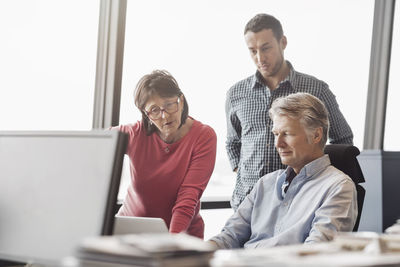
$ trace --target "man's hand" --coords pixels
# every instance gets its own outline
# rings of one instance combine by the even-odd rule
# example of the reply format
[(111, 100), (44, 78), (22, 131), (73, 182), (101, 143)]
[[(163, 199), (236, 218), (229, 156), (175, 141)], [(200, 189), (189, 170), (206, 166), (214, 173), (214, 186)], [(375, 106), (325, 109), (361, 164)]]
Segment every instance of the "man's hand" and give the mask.
[(209, 241), (205, 241), (214, 247), (213, 248), (217, 249), (215, 250), (219, 249), (219, 246), (218, 245), (215, 241), (211, 240), (207, 240)]

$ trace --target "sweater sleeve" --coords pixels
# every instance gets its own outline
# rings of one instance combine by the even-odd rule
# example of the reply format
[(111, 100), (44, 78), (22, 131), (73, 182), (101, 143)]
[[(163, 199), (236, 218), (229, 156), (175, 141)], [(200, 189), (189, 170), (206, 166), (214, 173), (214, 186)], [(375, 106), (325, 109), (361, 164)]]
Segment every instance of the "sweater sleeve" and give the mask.
[[(125, 154), (132, 156), (130, 152), (132, 149), (140, 133), (141, 129), (141, 121), (140, 123), (139, 121), (134, 124), (126, 125), (121, 125), (108, 128), (111, 130), (116, 130), (124, 133), (128, 135), (128, 142), (126, 147)], [(122, 205), (119, 210), (118, 209), (117, 215), (122, 216), (129, 216), (133, 214), (132, 208), (134, 204), (132, 199), (134, 199), (129, 195), (133, 193), (128, 191)]]
[(139, 121), (132, 125), (122, 125), (111, 127), (110, 126), (109, 130), (117, 130), (124, 133), (128, 134), (128, 142), (127, 147), (125, 153), (128, 154), (134, 143), (136, 139), (136, 138), (141, 130), (141, 121), (140, 123)]
[(216, 146), (217, 138), (215, 133), (212, 128), (206, 126), (206, 130), (201, 133), (195, 145), (191, 158), (190, 164), (182, 184), (179, 189), (176, 202), (172, 210), (172, 216), (170, 226), (170, 232), (175, 233), (182, 232), (187, 230), (194, 216), (202, 194), (207, 185), (213, 171), (216, 157)]

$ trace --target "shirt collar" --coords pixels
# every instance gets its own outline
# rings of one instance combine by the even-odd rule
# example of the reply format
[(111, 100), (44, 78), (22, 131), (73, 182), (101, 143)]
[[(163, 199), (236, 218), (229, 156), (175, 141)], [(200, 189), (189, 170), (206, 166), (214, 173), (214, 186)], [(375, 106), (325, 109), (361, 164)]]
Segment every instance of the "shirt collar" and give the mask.
[[(305, 165), (296, 176), (293, 180), (293, 182), (298, 182), (301, 180), (305, 180), (315, 176), (317, 174), (327, 168), (331, 163), (328, 155), (326, 154)], [(284, 172), (283, 172), (278, 176), (276, 186), (278, 198), (282, 200), (286, 194), (283, 192), (283, 188), (287, 178), (293, 170), (293, 168), (289, 167), (288, 166)]]
[(307, 178), (311, 177), (320, 172), (330, 165), (331, 165), (329, 155), (325, 154), (324, 155), (307, 164), (301, 169), (299, 174), (297, 175), (299, 176), (303, 176)]
[[(287, 59), (286, 62), (289, 68), (289, 73), (287, 77), (281, 81), (277, 89), (279, 89), (281, 86), (283, 84), (287, 82), (288, 82), (293, 90), (295, 90), (296, 86), (294, 86), (296, 82), (297, 78), (297, 74), (292, 65)], [(261, 73), (257, 70), (255, 74), (253, 75), (252, 86), (253, 89), (257, 87), (264, 87), (265, 85)]]
[(290, 83), (292, 89), (295, 90), (297, 86), (295, 86), (297, 78), (297, 74), (292, 65), (289, 61), (286, 61), (289, 68), (289, 73), (287, 77), (280, 83), (282, 84), (284, 82), (289, 82), (289, 85)]
[(265, 86), (263, 80), (261, 73), (257, 70), (255, 74), (253, 76), (252, 84), (251, 88), (255, 89), (257, 87), (263, 87)]

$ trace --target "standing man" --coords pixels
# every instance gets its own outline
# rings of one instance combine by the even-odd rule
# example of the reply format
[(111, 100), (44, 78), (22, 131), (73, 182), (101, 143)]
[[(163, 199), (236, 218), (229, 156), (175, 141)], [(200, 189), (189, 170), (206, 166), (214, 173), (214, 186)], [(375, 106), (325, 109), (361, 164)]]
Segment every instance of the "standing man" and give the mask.
[(326, 83), (312, 76), (295, 71), (290, 62), (284, 59), (284, 51), (287, 45), (287, 40), (283, 33), (282, 25), (275, 17), (265, 14), (258, 14), (247, 23), (244, 32), (245, 41), (257, 69), (255, 74), (237, 83), (228, 90), (226, 101), (227, 137), (226, 146), (228, 155), (232, 168), (237, 174), (237, 179), (231, 202), (232, 209), (236, 210), (245, 197), (252, 189), (258, 179), (266, 174), (286, 167), (282, 164), (277, 152), (274, 148), (274, 137), (271, 131), (272, 123), (268, 115), (268, 111), (272, 103), (276, 98), (299, 92), (305, 92), (313, 95), (320, 99), (328, 109), (330, 126), (329, 139), (330, 143), (352, 144), (353, 136), (351, 129), (342, 114), (334, 96)]

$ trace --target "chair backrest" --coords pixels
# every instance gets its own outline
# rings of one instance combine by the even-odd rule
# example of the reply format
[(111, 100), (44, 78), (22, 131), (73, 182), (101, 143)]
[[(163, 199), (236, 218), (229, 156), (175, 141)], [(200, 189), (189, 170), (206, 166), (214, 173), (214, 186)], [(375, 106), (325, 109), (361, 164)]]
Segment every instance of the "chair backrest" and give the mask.
[(329, 155), (331, 162), (331, 164), (348, 175), (354, 182), (356, 186), (357, 194), (358, 214), (356, 222), (353, 231), (357, 231), (359, 226), (365, 195), (365, 190), (359, 183), (365, 182), (365, 180), (360, 166), (358, 161), (356, 157), (361, 153), (358, 148), (352, 145), (342, 144), (330, 144), (325, 146), (325, 154)]

